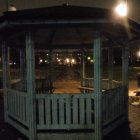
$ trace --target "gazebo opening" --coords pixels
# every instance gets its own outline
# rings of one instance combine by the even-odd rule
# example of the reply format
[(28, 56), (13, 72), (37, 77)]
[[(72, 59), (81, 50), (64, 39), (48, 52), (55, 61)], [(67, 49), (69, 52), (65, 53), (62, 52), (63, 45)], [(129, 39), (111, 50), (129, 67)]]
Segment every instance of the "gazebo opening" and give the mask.
[[(35, 84), (37, 94), (60, 93), (88, 93), (93, 92), (94, 88), (94, 61), (95, 63), (93, 44), (95, 28), (91, 27), (86, 28), (80, 27), (58, 27), (54, 29), (39, 29), (32, 33), (33, 42), (32, 42), (35, 48), (34, 52), (35, 58), (34, 62), (35, 68)], [(121, 73), (120, 68), (117, 70), (117, 64), (122, 64), (121, 56), (121, 50), (118, 44), (113, 47), (109, 44), (110, 39), (103, 34), (101, 37), (101, 46), (102, 44), (101, 53), (101, 69), (102, 67), (101, 76), (101, 80), (102, 78), (101, 85), (102, 91), (108, 90), (116, 87), (121, 86), (122, 80), (120, 73)], [(9, 52), (10, 64), (10, 72), (11, 88), (16, 89), (23, 91), (27, 91), (27, 82), (26, 55), (26, 50), (24, 46), (26, 46), (26, 39), (24, 35), (13, 38), (8, 41), (8, 45), (10, 46)], [(115, 50), (120, 53), (120, 55), (114, 61)], [(40, 36), (43, 34), (45, 37), (41, 38)], [(115, 73), (118, 71), (118, 74)]]

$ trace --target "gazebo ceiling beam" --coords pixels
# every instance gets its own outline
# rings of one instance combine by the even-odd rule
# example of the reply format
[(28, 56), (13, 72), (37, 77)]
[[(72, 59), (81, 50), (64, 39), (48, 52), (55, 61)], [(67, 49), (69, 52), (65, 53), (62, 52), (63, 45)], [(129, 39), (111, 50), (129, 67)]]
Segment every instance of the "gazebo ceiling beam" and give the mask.
[[(52, 49), (81, 49), (83, 46), (80, 44), (59, 44), (61, 45), (57, 44), (56, 45), (52, 45), (50, 46), (54, 48)], [(47, 44), (35, 43), (36, 48), (37, 48), (41, 49), (39, 48), (46, 49), (50, 49), (50, 47), (48, 46), (45, 45)], [(84, 44), (84, 47), (88, 49), (91, 49), (92, 47), (92, 43), (87, 43), (89, 44)], [(104, 44), (101, 46), (105, 47), (108, 47), (109, 42), (107, 41), (102, 43)]]
[(12, 21), (4, 22), (6, 23), (2, 26), (6, 25), (4, 26), (9, 26), (13, 25), (11, 26), (17, 25), (15, 26), (20, 25), (20, 26), (23, 25), (57, 25), (55, 24), (60, 25), (62, 25), (67, 24), (65, 25), (74, 24), (98, 24), (102, 23), (100, 24), (105, 23), (114, 23), (114, 22), (113, 18), (112, 20), (106, 19), (85, 19), (87, 20), (83, 19), (76, 19), (78, 20), (72, 19), (68, 20), (68, 19), (63, 20), (61, 19), (53, 19), (49, 20), (48, 19), (44, 20), (20, 20)]
[[(62, 49), (67, 50), (65, 49), (72, 50), (76, 50), (80, 49), (79, 50), (83, 48), (83, 47), (80, 43), (78, 44), (57, 44), (53, 45), (55, 44), (48, 45), (44, 43), (43, 45), (43, 43), (39, 43), (35, 42), (34, 44), (36, 49), (41, 49), (50, 50), (50, 48), (53, 48), (53, 50), (57, 49), (60, 50), (64, 50)], [(109, 44), (116, 44), (115, 47), (117, 44), (121, 44), (119, 43), (120, 41), (119, 39), (117, 40), (106, 41), (102, 42), (102, 49), (107, 48), (109, 46), (111, 45)], [(22, 43), (19, 41), (15, 42), (9, 42), (10, 47), (19, 48), (19, 45), (21, 48), (24, 47), (24, 42)], [(92, 49), (92, 42), (90, 43), (86, 43), (84, 44), (84, 48), (88, 49)], [(13, 45), (10, 45), (11, 44)]]

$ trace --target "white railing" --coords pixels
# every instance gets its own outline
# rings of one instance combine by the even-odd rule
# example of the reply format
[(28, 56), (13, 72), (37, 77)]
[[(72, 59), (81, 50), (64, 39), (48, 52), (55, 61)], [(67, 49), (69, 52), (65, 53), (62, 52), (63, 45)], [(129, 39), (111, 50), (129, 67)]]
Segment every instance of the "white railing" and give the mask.
[(52, 95), (54, 94), (51, 94), (47, 95), (36, 95), (37, 99), (37, 127), (39, 130), (42, 129), (94, 129), (94, 112), (93, 103), (93, 98), (91, 94), (58, 94)]
[[(42, 94), (36, 94), (36, 114), (37, 130), (63, 130), (90, 129), (94, 130), (94, 121), (95, 123), (94, 112), (95, 108), (94, 107), (94, 94), (49, 94), (46, 93)], [(111, 89), (106, 91), (101, 95), (102, 97), (102, 119), (103, 133), (106, 134), (111, 130), (112, 130), (112, 125), (109, 129), (108, 127), (113, 121), (113, 124), (115, 120), (121, 116), (124, 116), (126, 112), (125, 108), (127, 103), (125, 97), (124, 89), (123, 87), (119, 87), (117, 88)], [(8, 88), (7, 93), (7, 110), (6, 110), (9, 120), (8, 118), (8, 123), (9, 123), (16, 128), (22, 133), (26, 135), (27, 137), (29, 136), (28, 129), (28, 124), (29, 122), (27, 116), (28, 116), (27, 105), (27, 93), (22, 92), (13, 90)], [(114, 124), (113, 127), (115, 126)]]
[(28, 121), (27, 118), (28, 120), (27, 115), (27, 93), (16, 91), (17, 90), (8, 89), (7, 92), (7, 111), (6, 109), (8, 116), (9, 116), (21, 123), (26, 126), (28, 125), (27, 122)]
[[(85, 87), (94, 88), (94, 78), (84, 78), (83, 81), (83, 85), (81, 86)], [(109, 79), (102, 79), (101, 84), (101, 86), (103, 90), (107, 90), (111, 88), (109, 86), (110, 82), (109, 84)], [(111, 87), (112, 85), (112, 88), (115, 88), (121, 86), (121, 82), (113, 80), (112, 81), (111, 85), (112, 83)]]
[(118, 87), (120, 88), (117, 88), (106, 91), (106, 93), (102, 94), (102, 118), (103, 124), (104, 126), (111, 122), (123, 114), (126, 114), (124, 113), (126, 110), (126, 103), (125, 94), (127, 93), (124, 93), (123, 87)]

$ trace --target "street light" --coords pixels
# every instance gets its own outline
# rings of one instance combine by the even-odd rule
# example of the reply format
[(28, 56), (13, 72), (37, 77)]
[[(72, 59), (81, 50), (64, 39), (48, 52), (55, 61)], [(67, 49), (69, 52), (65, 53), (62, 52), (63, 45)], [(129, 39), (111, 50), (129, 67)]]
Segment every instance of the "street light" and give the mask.
[(126, 0), (122, 2), (118, 5), (117, 6), (115, 9), (115, 10), (119, 15), (123, 17), (127, 16), (128, 9), (127, 4), (127, 0)]
[(10, 6), (9, 4), (8, 11), (16, 11), (16, 7), (12, 4)]
[(14, 11), (16, 11), (17, 10), (15, 6), (12, 4), (10, 4), (9, 0), (5, 0), (6, 4), (6, 11), (11, 11), (9, 12)]
[(137, 53), (137, 55), (140, 59), (140, 49)]

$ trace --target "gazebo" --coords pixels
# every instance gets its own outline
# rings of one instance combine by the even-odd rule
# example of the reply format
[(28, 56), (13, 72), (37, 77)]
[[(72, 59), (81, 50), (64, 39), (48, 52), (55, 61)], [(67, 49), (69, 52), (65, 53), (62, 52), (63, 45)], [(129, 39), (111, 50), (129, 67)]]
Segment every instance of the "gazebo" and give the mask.
[[(74, 6), (64, 6), (59, 6), (36, 9), (32, 9), (7, 12), (0, 18), (0, 40), (2, 47), (3, 75), (4, 93), (4, 100), (5, 122), (11, 125), (31, 140), (54, 139), (50, 136), (52, 132), (56, 134), (58, 139), (60, 134), (62, 137), (67, 139), (69, 135), (71, 135), (73, 131), (81, 135), (84, 133), (88, 134), (88, 140), (101, 140), (102, 138), (120, 125), (128, 121), (128, 74), (129, 52), (129, 45), (138, 38), (140, 31), (140, 26), (130, 19), (117, 17), (113, 11), (99, 8), (94, 8)], [(63, 93), (57, 94), (53, 93), (54, 88), (53, 87), (52, 69), (53, 53), (58, 50), (65, 50), (69, 51), (75, 48), (81, 52), (81, 60), (80, 64), (82, 68), (81, 73), (81, 84), (78, 88), (80, 89), (81, 93), (67, 94)], [(38, 50), (46, 51), (48, 53), (50, 62), (49, 65), (49, 76), (43, 79), (39, 79), (36, 75), (35, 55)], [(122, 82), (113, 79), (113, 52), (114, 48), (122, 49), (122, 75)], [(16, 81), (11, 79), (9, 62), (10, 54), (15, 48), (19, 53), (19, 77)], [(85, 70), (86, 69), (84, 56), (89, 49), (94, 58), (93, 63), (93, 75), (90, 77), (86, 77)], [(108, 79), (103, 79), (101, 73), (105, 70), (101, 67), (103, 56), (101, 55), (103, 49), (107, 49), (108, 67)], [(75, 140), (78, 140), (78, 136), (75, 135)], [(81, 137), (83, 140), (87, 138)]]

